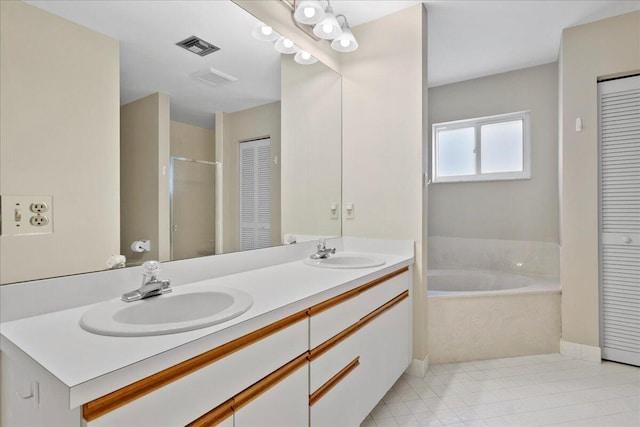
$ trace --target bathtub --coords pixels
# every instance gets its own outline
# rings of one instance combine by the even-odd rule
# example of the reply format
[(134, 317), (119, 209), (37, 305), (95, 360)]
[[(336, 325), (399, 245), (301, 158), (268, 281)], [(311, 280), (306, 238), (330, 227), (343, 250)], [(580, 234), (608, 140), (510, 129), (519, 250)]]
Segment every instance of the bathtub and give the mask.
[(494, 294), (501, 294), (529, 292), (559, 291), (559, 284), (557, 280), (546, 278), (541, 278), (498, 271), (482, 270), (449, 270), (437, 269), (428, 271), (428, 296), (442, 296)]
[(434, 269), (427, 272), (427, 332), (430, 363), (436, 364), (550, 353), (558, 352), (560, 337), (560, 288), (558, 279), (521, 275), (498, 271), (462, 269)]

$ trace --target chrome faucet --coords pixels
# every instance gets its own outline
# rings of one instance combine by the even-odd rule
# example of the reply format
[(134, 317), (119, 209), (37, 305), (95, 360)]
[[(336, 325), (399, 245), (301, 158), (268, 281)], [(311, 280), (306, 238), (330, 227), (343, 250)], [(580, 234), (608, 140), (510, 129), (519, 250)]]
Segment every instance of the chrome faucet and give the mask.
[(131, 302), (171, 292), (170, 284), (170, 280), (159, 280), (160, 264), (158, 261), (148, 261), (142, 264), (143, 272), (142, 286), (139, 289), (123, 294), (121, 299), (125, 302)]
[(317, 247), (317, 252), (311, 255), (310, 258), (313, 259), (324, 259), (328, 258), (330, 254), (335, 254), (336, 250), (335, 248), (326, 248), (326, 240), (324, 237), (322, 240), (321, 238)]

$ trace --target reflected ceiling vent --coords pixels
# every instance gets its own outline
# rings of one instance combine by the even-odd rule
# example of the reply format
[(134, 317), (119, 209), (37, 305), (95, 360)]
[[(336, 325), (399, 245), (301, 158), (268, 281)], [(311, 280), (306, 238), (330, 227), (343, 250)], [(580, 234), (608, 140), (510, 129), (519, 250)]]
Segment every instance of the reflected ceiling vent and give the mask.
[(213, 68), (209, 68), (208, 70), (200, 72), (194, 73), (191, 77), (199, 81), (207, 84), (214, 87), (219, 87), (237, 81), (238, 79), (232, 76), (222, 72)]
[(214, 52), (218, 51), (220, 48), (195, 36), (192, 36), (182, 41), (175, 44), (194, 53), (200, 56), (205, 56)]

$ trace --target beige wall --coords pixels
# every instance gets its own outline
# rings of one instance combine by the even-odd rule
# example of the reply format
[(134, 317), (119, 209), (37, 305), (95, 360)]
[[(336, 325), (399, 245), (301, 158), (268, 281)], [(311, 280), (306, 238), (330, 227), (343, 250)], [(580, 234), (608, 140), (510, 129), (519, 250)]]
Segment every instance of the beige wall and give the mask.
[(343, 224), (343, 235), (395, 239), (410, 239), (416, 241), (416, 260), (413, 285), (414, 307), (414, 357), (421, 360), (427, 353), (426, 330), (426, 302), (423, 277), (423, 216), (422, 212), (423, 202), (422, 173), (424, 153), (423, 140), (423, 103), (427, 73), (424, 55), (426, 51), (426, 12), (420, 4), (353, 29), (360, 45), (357, 51), (343, 56), (343, 201), (354, 203), (355, 219), (344, 219)]
[[(128, 104), (121, 107), (120, 163), (121, 195), (120, 211), (121, 217), (121, 253), (126, 256), (129, 265), (135, 265), (148, 260), (170, 260), (169, 235), (169, 152), (170, 141), (169, 98), (167, 94), (156, 93)], [(151, 240), (151, 252), (134, 253), (131, 249), (131, 243), (136, 240)]]
[[(53, 195), (53, 234), (0, 237), (0, 284), (105, 269), (105, 262), (110, 255), (119, 253), (119, 49), (117, 41), (24, 3), (16, 1), (1, 1), (0, 9), (0, 194), (5, 195)], [(87, 108), (87, 96), (92, 100)]]
[(341, 126), (342, 106), (341, 76), (321, 63), (303, 66), (296, 63), (291, 55), (283, 55), (281, 71), (282, 133), (282, 234), (304, 235), (341, 236), (341, 222), (339, 212), (337, 218), (330, 218), (330, 203), (336, 203), (339, 211), (341, 202)]
[(429, 89), (429, 133), (432, 124), (437, 123), (527, 110), (531, 111), (531, 180), (453, 183), (435, 183), (430, 185), (428, 225), (429, 235), (436, 236), (535, 241), (558, 242), (559, 233), (558, 180), (558, 72), (557, 63), (543, 65)]
[[(221, 156), (215, 160), (222, 164), (221, 200), (222, 206), (222, 220), (221, 235), (216, 242), (222, 245), (215, 250), (226, 253), (238, 251), (240, 247), (239, 236), (239, 142), (269, 136), (271, 136), (271, 151), (272, 159), (276, 157), (280, 160), (281, 130), (281, 102), (275, 102), (250, 109), (232, 113), (218, 114), (216, 118), (216, 125), (217, 133), (222, 134), (223, 142), (216, 154)], [(280, 171), (280, 163), (271, 163), (271, 229), (272, 241), (274, 245), (280, 244), (280, 190), (281, 186)], [(222, 123), (218, 120), (222, 115)]]
[(170, 122), (170, 152), (171, 156), (214, 162), (215, 160), (215, 135), (213, 130), (190, 125), (174, 121)]
[[(598, 234), (598, 158), (597, 93), (597, 78), (604, 76), (637, 72), (640, 68), (640, 12), (627, 14), (563, 30), (560, 58), (560, 104), (561, 108), (560, 145), (561, 170), (560, 189), (560, 221), (562, 308), (563, 341), (599, 347)], [(583, 121), (583, 132), (575, 132), (575, 121), (579, 116)]]

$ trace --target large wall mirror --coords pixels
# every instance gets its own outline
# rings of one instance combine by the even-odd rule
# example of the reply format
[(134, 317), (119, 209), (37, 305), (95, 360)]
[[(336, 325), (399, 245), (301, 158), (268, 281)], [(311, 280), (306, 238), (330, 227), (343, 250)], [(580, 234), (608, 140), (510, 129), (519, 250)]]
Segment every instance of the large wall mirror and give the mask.
[[(43, 26), (51, 19), (60, 26), (69, 21), (119, 41), (119, 148), (118, 171), (112, 179), (86, 191), (99, 192), (118, 185), (118, 194), (108, 208), (119, 215), (117, 242), (102, 247), (72, 250), (63, 235), (83, 228), (87, 241), (94, 238), (88, 225), (98, 217), (84, 214), (53, 187), (11, 187), (12, 165), (3, 161), (3, 205), (10, 194), (44, 194), (52, 196), (52, 229), (42, 235), (8, 236), (3, 232), (2, 284), (104, 269), (110, 255), (125, 254), (127, 268), (151, 259), (170, 261), (261, 248), (330, 236), (341, 236), (341, 77), (319, 61), (305, 66), (276, 51), (273, 42), (258, 40), (252, 33), (261, 22), (231, 1), (26, 1), (11, 19), (31, 19), (29, 8), (37, 8), (36, 16), (43, 21), (24, 25)], [(21, 261), (28, 246), (49, 239), (49, 255)], [(85, 110), (95, 108), (94, 94), (80, 87), (69, 97), (84, 103)], [(21, 152), (8, 133), (2, 136), (3, 159)], [(93, 154), (68, 147), (65, 156), (80, 163)], [(11, 42), (6, 53), (13, 59), (3, 65), (3, 72), (21, 64)], [(35, 108), (33, 125), (41, 128), (55, 125), (36, 116), (46, 114), (46, 110)], [(39, 163), (56, 175), (60, 169), (52, 157), (50, 165), (40, 158)], [(101, 222), (92, 225), (98, 239), (110, 241), (112, 237), (100, 235)], [(17, 102), (18, 96), (3, 96), (3, 108)], [(90, 178), (92, 171), (75, 177), (79, 186)], [(55, 46), (66, 53), (78, 46)], [(62, 258), (60, 252), (79, 261), (74, 263)], [(16, 120), (3, 116), (3, 125)], [(56, 35), (49, 43), (59, 43)]]

